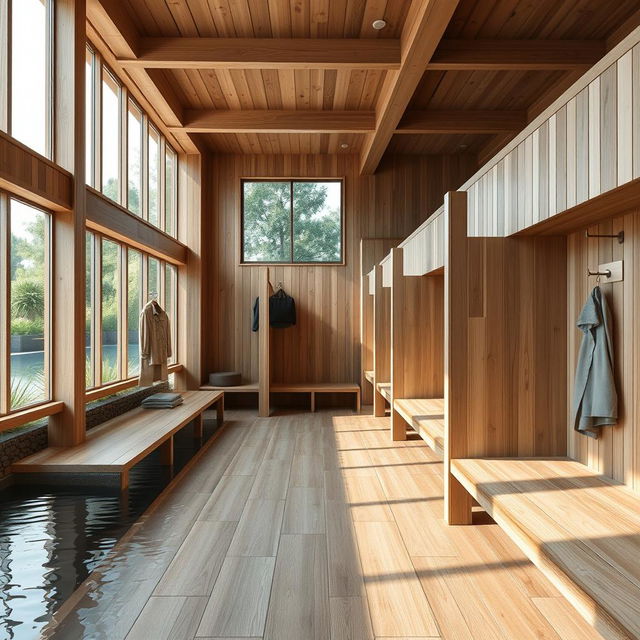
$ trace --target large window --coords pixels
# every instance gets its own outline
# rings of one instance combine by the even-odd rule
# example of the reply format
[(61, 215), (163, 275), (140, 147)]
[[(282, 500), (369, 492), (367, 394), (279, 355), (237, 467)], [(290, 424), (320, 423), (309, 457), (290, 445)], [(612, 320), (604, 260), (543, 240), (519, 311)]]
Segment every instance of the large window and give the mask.
[(177, 346), (175, 342), (177, 317), (176, 297), (177, 293), (177, 269), (172, 265), (127, 246), (89, 231), (87, 235), (87, 301), (86, 387), (90, 389), (134, 378), (139, 374), (139, 316), (143, 307), (153, 296), (169, 315), (172, 338), (172, 352), (176, 354)]
[(9, 0), (9, 8), (10, 24), (7, 32), (10, 44), (11, 64), (9, 70), (8, 86), (10, 95), (8, 124), (9, 134), (40, 154), (51, 157), (52, 56), (51, 51), (52, 16), (53, 12), (52, 0)]
[(342, 180), (284, 180), (278, 181), (256, 180), (242, 180), (242, 262), (247, 263), (286, 263), (290, 264), (313, 263), (341, 263), (343, 259), (343, 233)]
[(98, 53), (88, 46), (86, 61), (87, 89), (86, 94), (87, 184), (101, 191), (106, 196), (170, 235), (175, 236), (177, 231), (178, 157), (175, 151), (111, 70), (106, 66)]
[[(0, 354), (7, 354), (0, 363), (0, 413), (7, 413), (47, 401), (50, 397), (49, 363), (50, 245), (50, 216), (47, 212), (0, 192), (0, 235), (2, 246), (0, 253), (0, 291), (8, 297), (9, 304), (0, 311)], [(5, 375), (4, 367), (9, 367)]]

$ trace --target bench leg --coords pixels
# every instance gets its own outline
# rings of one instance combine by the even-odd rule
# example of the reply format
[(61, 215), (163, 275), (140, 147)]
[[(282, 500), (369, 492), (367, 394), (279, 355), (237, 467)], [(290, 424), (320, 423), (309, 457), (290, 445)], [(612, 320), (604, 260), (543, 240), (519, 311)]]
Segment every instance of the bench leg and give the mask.
[(121, 471), (120, 476), (120, 487), (121, 491), (124, 491), (128, 489), (129, 483), (129, 469)]
[(315, 399), (315, 392), (311, 391), (313, 392), (310, 392), (310, 408), (311, 412), (315, 412), (316, 408)]
[(381, 395), (377, 389), (374, 392), (374, 416), (379, 417), (385, 417), (385, 398)]
[(468, 525), (472, 524), (472, 498), (461, 483), (449, 472), (447, 482), (445, 488), (445, 509), (444, 518), (448, 525)]
[(174, 455), (174, 447), (173, 436), (165, 441), (159, 448), (160, 452), (161, 464), (169, 466), (173, 465)]
[(199, 439), (203, 439), (203, 415), (201, 414), (196, 416), (194, 420), (194, 438)]
[(361, 393), (359, 389), (356, 393), (356, 412), (358, 415), (361, 411)]
[(402, 441), (407, 439), (407, 425), (405, 421), (399, 413), (392, 408), (391, 415), (391, 433), (393, 441)]
[(217, 426), (218, 428), (222, 426), (224, 422), (224, 397), (221, 397), (218, 401), (216, 405), (217, 415)]

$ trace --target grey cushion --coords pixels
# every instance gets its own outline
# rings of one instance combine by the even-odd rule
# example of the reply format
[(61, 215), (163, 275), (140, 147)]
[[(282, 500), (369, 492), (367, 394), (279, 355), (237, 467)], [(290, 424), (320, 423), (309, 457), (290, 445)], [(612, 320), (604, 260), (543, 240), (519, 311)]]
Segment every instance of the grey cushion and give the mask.
[(215, 386), (227, 387), (230, 386), (237, 386), (241, 384), (241, 373), (237, 372), (218, 372), (209, 374), (209, 381), (210, 385)]

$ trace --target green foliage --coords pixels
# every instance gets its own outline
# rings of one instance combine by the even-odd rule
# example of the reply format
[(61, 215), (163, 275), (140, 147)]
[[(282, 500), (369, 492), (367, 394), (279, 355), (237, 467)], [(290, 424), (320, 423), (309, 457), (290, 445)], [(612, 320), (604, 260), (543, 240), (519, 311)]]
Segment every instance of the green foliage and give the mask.
[(103, 187), (102, 192), (104, 196), (118, 203), (120, 202), (119, 191), (119, 181), (111, 177)]
[(43, 399), (44, 383), (44, 371), (34, 368), (28, 372), (28, 375), (20, 378), (12, 378), (10, 388), (10, 405), (12, 409), (15, 409), (30, 405)]
[(12, 335), (42, 335), (44, 332), (44, 326), (43, 319), (41, 316), (40, 318), (33, 320), (22, 318), (16, 318), (12, 319), (10, 329)]
[(42, 281), (26, 280), (16, 280), (13, 284), (11, 292), (11, 299), (12, 313), (14, 317), (33, 321), (40, 320), (41, 323), (45, 310), (45, 299), (44, 286)]
[[(291, 262), (291, 191), (289, 182), (270, 182), (245, 182), (244, 187), (244, 256), (247, 261)], [(329, 210), (327, 206), (328, 188), (326, 182), (295, 182), (293, 198), (293, 262), (338, 262), (341, 256), (341, 222), (339, 209)]]

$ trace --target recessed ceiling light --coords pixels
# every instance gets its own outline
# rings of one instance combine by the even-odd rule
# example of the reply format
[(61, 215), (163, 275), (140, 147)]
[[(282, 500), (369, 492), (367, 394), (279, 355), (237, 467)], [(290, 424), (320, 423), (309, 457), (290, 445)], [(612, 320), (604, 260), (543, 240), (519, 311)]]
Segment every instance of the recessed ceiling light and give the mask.
[(345, 142), (344, 142), (340, 144), (340, 148), (345, 149), (349, 148), (349, 144)]
[(385, 20), (379, 19), (374, 21), (373, 20), (372, 27), (376, 30), (381, 30), (385, 28), (387, 24)]

